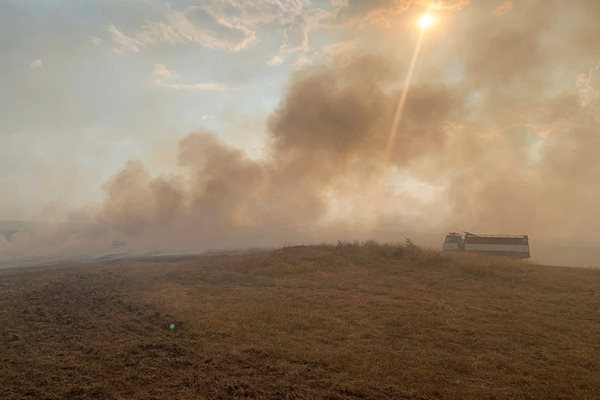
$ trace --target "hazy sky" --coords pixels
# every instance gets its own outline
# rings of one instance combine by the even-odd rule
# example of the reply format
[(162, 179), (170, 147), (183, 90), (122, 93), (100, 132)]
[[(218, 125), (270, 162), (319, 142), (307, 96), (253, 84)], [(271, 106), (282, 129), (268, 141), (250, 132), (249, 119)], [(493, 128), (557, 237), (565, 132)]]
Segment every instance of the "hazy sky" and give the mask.
[[(227, 142), (244, 149), (253, 157), (260, 157), (264, 142), (264, 120), (275, 108), (292, 71), (322, 57), (324, 53), (342, 52), (357, 46), (374, 53), (393, 51), (399, 57), (408, 57), (414, 46), (414, 17), (426, 7), (410, 1), (295, 0), (235, 1), (34, 1), (11, 0), (0, 3), (0, 50), (3, 55), (0, 65), (0, 219), (37, 219), (102, 198), (101, 185), (130, 158), (148, 159), (148, 167), (169, 162), (168, 152), (175, 153), (177, 140), (191, 131), (202, 128), (215, 132)], [(464, 8), (465, 1), (438, 2), (444, 10)], [(448, 70), (448, 79), (460, 79), (460, 70)], [(500, 1), (490, 1), (483, 9), (489, 13)], [(436, 68), (452, 68), (453, 60), (448, 60)]]
[[(82, 210), (102, 210), (95, 220), (123, 222), (127, 218), (117, 213), (131, 205), (121, 190), (132, 174), (145, 181), (136, 197), (140, 199), (165, 182), (178, 182), (166, 191), (182, 201), (185, 216), (197, 208), (201, 214), (215, 214), (207, 200), (223, 202), (224, 195), (215, 196), (205, 178), (216, 175), (261, 176), (253, 190), (227, 192), (242, 202), (223, 212), (229, 225), (258, 226), (272, 223), (271, 210), (254, 213), (239, 211), (258, 198), (277, 201), (278, 206), (320, 222), (352, 218), (380, 226), (392, 221), (418, 225), (427, 216), (442, 226), (478, 227), (488, 231), (527, 231), (540, 233), (564, 229), (573, 236), (593, 233), (600, 196), (599, 128), (600, 2), (592, 0), (563, 1), (553, 0), (393, 0), (138, 1), (1, 1), (0, 5), (0, 220), (61, 220)], [(380, 165), (400, 94), (409, 89), (389, 165)], [(435, 22), (425, 33), (412, 80), (404, 82), (420, 32), (418, 18), (429, 11)], [(201, 165), (199, 157), (212, 158), (222, 153), (211, 168)], [(163, 209), (150, 208), (149, 217), (163, 221)], [(565, 208), (578, 211), (566, 222), (559, 216)], [(242, 166), (225, 171), (215, 167), (222, 163)], [(376, 203), (363, 196), (369, 191), (379, 198)], [(203, 134), (180, 141), (196, 130)], [(148, 215), (136, 216), (137, 227)], [(356, 205), (368, 204), (358, 215)], [(163, 206), (163, 191), (155, 203)], [(200, 154), (192, 157), (188, 145)]]
[[(249, 2), (240, 2), (250, 18), (225, 14), (226, 2), (99, 1), (17, 1), (0, 3), (0, 116), (0, 219), (37, 219), (45, 209), (79, 206), (102, 195), (100, 187), (129, 158), (144, 158), (157, 163), (156, 153), (175, 148), (178, 139), (190, 131), (203, 127), (212, 129), (229, 141), (256, 153), (260, 151), (264, 117), (274, 108), (290, 69), (301, 54), (312, 55), (312, 51), (286, 51), (283, 46), (296, 47), (301, 45), (294, 36), (288, 40), (282, 30), (284, 24), (298, 24), (289, 29), (304, 29), (301, 19), (313, 12), (313, 6), (302, 6), (298, 11), (263, 3), (251, 8)], [(280, 65), (269, 66), (269, 60), (279, 60), (287, 59)]]

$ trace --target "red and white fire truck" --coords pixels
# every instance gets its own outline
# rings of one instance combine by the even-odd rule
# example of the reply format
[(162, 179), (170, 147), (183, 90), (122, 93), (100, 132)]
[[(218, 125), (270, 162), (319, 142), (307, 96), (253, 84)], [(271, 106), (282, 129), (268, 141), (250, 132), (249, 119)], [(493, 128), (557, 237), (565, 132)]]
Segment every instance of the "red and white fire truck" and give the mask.
[(446, 236), (443, 246), (443, 251), (458, 251), (479, 252), (496, 255), (502, 255), (517, 258), (530, 258), (530, 251), (528, 237), (527, 235), (498, 235), (476, 234), (465, 232), (463, 236), (455, 232), (449, 232)]

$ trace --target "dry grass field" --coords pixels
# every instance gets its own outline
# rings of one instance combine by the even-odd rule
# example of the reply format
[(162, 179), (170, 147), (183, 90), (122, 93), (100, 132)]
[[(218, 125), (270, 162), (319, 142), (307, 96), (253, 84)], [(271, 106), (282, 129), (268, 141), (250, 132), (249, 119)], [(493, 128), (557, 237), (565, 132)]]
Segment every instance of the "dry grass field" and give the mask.
[(548, 267), (501, 259), (464, 255), (451, 255), (399, 246), (368, 244), (360, 245), (293, 247), (250, 254), (120, 260), (86, 265), (0, 270), (0, 399), (491, 399), (600, 399), (600, 270)]

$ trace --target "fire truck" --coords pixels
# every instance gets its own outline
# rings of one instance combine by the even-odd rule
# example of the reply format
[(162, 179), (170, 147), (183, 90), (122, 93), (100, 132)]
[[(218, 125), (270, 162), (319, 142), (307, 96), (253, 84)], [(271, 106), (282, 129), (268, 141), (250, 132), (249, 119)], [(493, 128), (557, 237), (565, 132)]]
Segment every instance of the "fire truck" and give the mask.
[(467, 232), (462, 235), (456, 232), (449, 232), (446, 237), (442, 247), (443, 251), (461, 251), (487, 253), (487, 254), (507, 256), (522, 259), (530, 257), (530, 251), (528, 237), (527, 235), (501, 235), (475, 234)]

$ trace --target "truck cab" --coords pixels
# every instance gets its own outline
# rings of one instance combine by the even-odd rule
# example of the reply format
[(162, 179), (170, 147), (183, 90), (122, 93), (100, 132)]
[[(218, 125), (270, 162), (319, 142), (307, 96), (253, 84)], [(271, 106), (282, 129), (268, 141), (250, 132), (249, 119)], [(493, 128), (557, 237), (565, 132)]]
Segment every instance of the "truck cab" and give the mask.
[(464, 242), (460, 234), (455, 232), (451, 232), (446, 235), (445, 240), (443, 244), (443, 251), (459, 251), (464, 250)]

